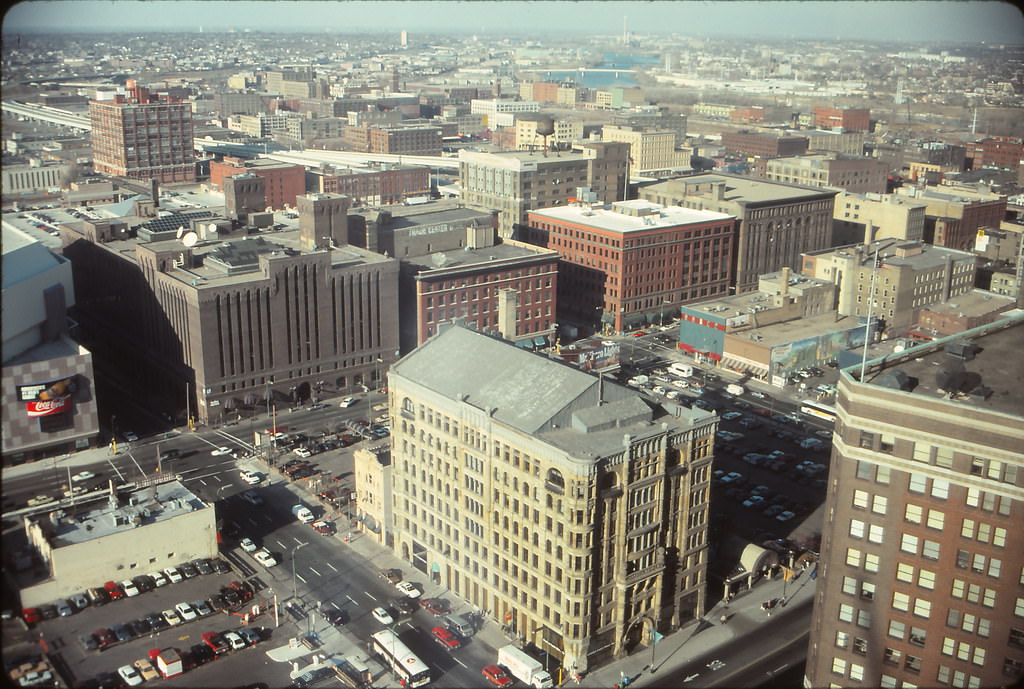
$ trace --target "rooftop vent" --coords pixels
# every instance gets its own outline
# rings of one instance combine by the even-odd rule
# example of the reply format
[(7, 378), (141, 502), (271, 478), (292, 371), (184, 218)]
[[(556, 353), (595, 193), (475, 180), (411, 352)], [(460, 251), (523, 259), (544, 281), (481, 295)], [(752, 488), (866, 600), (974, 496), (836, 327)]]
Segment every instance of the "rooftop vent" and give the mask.
[(970, 361), (974, 359), (976, 354), (980, 349), (976, 344), (967, 340), (957, 340), (948, 343), (944, 346), (944, 350), (949, 357), (962, 361)]

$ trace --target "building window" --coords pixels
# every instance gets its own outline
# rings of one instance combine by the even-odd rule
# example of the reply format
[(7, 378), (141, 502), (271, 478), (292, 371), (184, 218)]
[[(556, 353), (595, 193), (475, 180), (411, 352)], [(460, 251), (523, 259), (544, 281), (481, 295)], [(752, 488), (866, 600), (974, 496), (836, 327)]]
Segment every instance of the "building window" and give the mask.
[(896, 578), (901, 581), (912, 583), (914, 575), (914, 567), (908, 563), (897, 563), (897, 569)]
[(918, 537), (907, 534), (902, 534), (900, 549), (905, 552), (917, 555), (918, 550), (919, 541)]
[(935, 588), (935, 573), (927, 570), (921, 569), (918, 574), (918, 585), (924, 588), (931, 590)]
[(944, 523), (944, 513), (940, 511), (929, 509), (928, 512), (927, 527), (935, 529), (942, 530)]
[(897, 666), (901, 663), (902, 657), (902, 652), (897, 649), (886, 647), (883, 657), (883, 662), (892, 665)]
[(893, 594), (892, 607), (898, 610), (906, 612), (910, 610), (910, 598), (907, 594), (899, 592), (894, 592)]
[(930, 617), (931, 605), (930, 601), (918, 598), (914, 603), (914, 613), (915, 615), (926, 619)]

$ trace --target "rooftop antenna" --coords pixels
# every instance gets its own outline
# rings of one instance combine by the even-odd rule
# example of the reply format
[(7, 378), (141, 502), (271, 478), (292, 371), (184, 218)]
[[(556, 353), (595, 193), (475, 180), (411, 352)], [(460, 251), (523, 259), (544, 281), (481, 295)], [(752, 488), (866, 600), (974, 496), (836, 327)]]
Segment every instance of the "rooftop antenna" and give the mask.
[(878, 255), (879, 247), (876, 243), (869, 293), (869, 298), (867, 320), (865, 328), (865, 340), (863, 350), (860, 377), (860, 382), (863, 383), (865, 379), (866, 365), (868, 348), (871, 337), (873, 306), (878, 265)]

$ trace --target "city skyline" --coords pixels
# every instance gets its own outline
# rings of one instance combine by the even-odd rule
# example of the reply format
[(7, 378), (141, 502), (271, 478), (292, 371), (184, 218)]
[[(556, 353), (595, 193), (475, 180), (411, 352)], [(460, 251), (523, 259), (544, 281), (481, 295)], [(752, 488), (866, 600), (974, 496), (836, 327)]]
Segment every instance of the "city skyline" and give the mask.
[[(258, 31), (417, 32), (467, 31), (477, 33), (508, 32), (622, 34), (626, 29), (635, 34), (677, 34), (693, 36), (758, 35), (769, 38), (894, 41), (903, 43), (936, 42), (1021, 44), (1024, 33), (1024, 14), (1010, 3), (986, 0), (974, 2), (743, 2), (714, 3), (692, 2), (401, 2), (138, 2), (131, 0), (56, 2), (41, 0), (15, 4), (4, 17), (3, 32), (183, 31), (188, 32)], [(544, 16), (543, 25), (537, 27), (536, 17)]]

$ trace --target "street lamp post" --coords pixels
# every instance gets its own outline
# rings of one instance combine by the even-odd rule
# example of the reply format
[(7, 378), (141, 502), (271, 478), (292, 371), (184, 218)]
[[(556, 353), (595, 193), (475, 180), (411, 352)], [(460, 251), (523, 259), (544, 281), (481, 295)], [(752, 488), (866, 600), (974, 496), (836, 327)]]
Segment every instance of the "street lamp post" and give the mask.
[(306, 545), (308, 545), (308, 542), (304, 542), (294, 546), (291, 550), (292, 569), (293, 589), (293, 593), (292, 600), (294, 601), (297, 597), (297, 578), (295, 566), (295, 555), (297, 551)]

